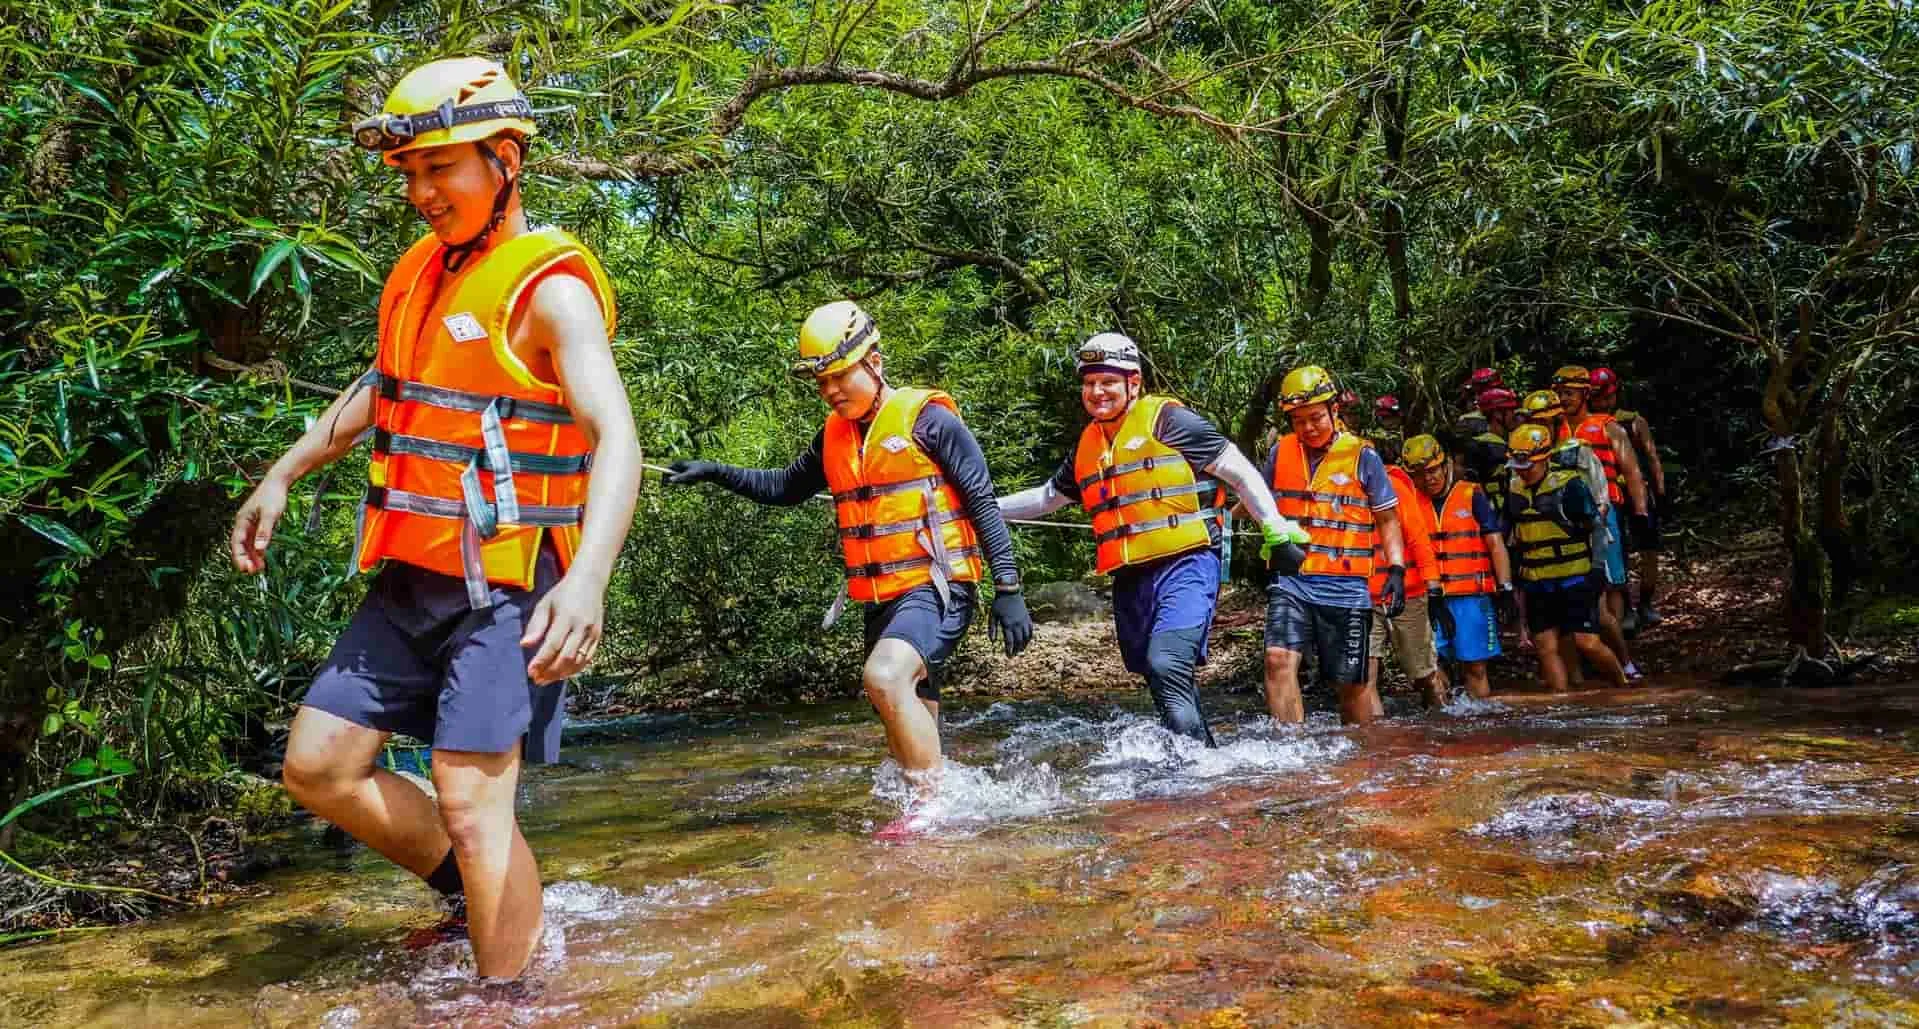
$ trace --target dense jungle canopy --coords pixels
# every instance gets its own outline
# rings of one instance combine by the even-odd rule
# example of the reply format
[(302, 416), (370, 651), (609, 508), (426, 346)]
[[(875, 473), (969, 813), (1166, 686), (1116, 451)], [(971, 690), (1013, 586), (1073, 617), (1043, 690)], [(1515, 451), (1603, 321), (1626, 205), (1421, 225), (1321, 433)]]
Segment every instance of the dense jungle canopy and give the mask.
[[(360, 464), (303, 485), (266, 577), (238, 577), (218, 547), (250, 482), (340, 386), (368, 365), (381, 274), (422, 228), (391, 171), (350, 144), (347, 131), (409, 66), (439, 56), (480, 52), (505, 62), (541, 112), (525, 194), (533, 218), (576, 231), (604, 256), (621, 305), (616, 348), (649, 454), (781, 465), (812, 436), (823, 410), (785, 371), (797, 323), (817, 302), (856, 296), (877, 316), (895, 380), (942, 385), (960, 401), (1005, 490), (1048, 473), (1080, 425), (1070, 348), (1089, 333), (1117, 327), (1143, 343), (1155, 387), (1178, 394), (1250, 447), (1266, 432), (1274, 377), (1305, 358), (1329, 365), (1365, 396), (1396, 389), (1420, 426), (1451, 415), (1466, 370), (1489, 363), (1524, 384), (1569, 361), (1612, 364), (1662, 437), (1682, 505), (1780, 527), (1793, 555), (1793, 636), (1822, 650), (1834, 598), (1898, 576), (1919, 535), (1913, 414), (1919, 18), (1900, 0), (1654, 0), (1130, 0), (712, 0), (259, 0), (255, 2), (7, 0), (0, 10), (0, 664), (0, 803), (101, 771), (138, 768), (144, 797), (221, 769), (291, 708), (364, 586), (343, 573)], [(614, 584), (599, 686), (638, 694), (674, 680), (762, 699), (852, 685), (852, 629), (821, 645), (816, 620), (837, 576), (826, 509), (765, 510), (712, 492), (648, 490)], [(1021, 533), (1028, 581), (1080, 575), (1091, 566), (1082, 536)]]

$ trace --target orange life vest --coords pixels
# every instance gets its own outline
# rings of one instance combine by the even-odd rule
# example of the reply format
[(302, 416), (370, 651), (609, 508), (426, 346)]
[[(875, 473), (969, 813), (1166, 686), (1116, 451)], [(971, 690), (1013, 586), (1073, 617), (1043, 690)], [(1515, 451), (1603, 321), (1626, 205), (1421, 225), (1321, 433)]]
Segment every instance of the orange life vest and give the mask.
[(355, 387), (374, 390), (373, 452), (369, 462), (369, 489), (360, 514), (355, 566), (362, 572), (390, 559), (465, 579), (472, 607), (488, 607), (488, 582), (531, 589), (539, 550), (549, 530), (563, 569), (577, 550), (592, 451), (584, 433), (575, 425), (560, 385), (539, 380), (510, 348), (509, 325), (532, 284), (551, 271), (574, 275), (590, 285), (611, 335), (616, 316), (612, 289), (596, 257), (572, 236), (558, 229), (541, 229), (499, 243), (447, 287), (439, 240), (430, 234), (411, 247), (388, 276), (381, 298), (376, 366)]
[[(1471, 481), (1456, 481), (1435, 513), (1437, 529), (1433, 536), (1440, 581), (1445, 595), (1452, 596), (1489, 594), (1497, 591), (1497, 582), (1484, 531), (1474, 513), (1475, 501), (1481, 488)], [(1422, 506), (1432, 512), (1430, 497), (1426, 497)]]
[(1606, 470), (1608, 495), (1612, 504), (1623, 503), (1622, 476), (1619, 456), (1615, 451), (1607, 428), (1616, 421), (1611, 414), (1589, 413), (1574, 430), (1574, 437), (1590, 446)]
[(1135, 401), (1110, 441), (1097, 423), (1083, 429), (1076, 451), (1074, 473), (1082, 504), (1090, 515), (1097, 545), (1096, 568), (1103, 575), (1118, 569), (1213, 545), (1208, 519), (1224, 519), (1224, 492), (1217, 482), (1201, 476), (1176, 449), (1162, 442), (1154, 433), (1163, 410), (1180, 402), (1165, 396), (1145, 395)]
[(830, 413), (823, 434), (824, 470), (835, 505), (846, 576), (846, 598), (869, 603), (885, 602), (927, 583), (937, 584), (945, 600), (948, 582), (978, 582), (983, 575), (976, 530), (958, 494), (946, 480), (941, 468), (914, 440), (914, 427), (924, 407), (931, 402), (958, 414), (958, 407), (946, 393), (934, 390), (905, 388), (894, 390), (863, 432), (856, 422)]
[(1373, 570), (1376, 536), (1374, 514), (1358, 474), (1359, 455), (1367, 448), (1361, 439), (1347, 432), (1335, 436), (1316, 469), (1309, 475), (1304, 445), (1295, 433), (1282, 437), (1277, 444), (1272, 486), (1280, 513), (1304, 527), (1310, 536), (1300, 574), (1369, 578)]
[[(1432, 539), (1436, 526), (1428, 506), (1422, 502), (1423, 493), (1412, 481), (1409, 473), (1400, 465), (1390, 464), (1386, 467), (1390, 484), (1399, 502), (1395, 509), (1398, 513), (1402, 537), (1404, 568), (1404, 586), (1408, 597), (1423, 596), (1428, 579), (1438, 575)], [(1369, 589), (1377, 602), (1383, 596), (1388, 566), (1383, 549), (1383, 540), (1375, 533), (1374, 554), (1374, 570), (1369, 579)]]

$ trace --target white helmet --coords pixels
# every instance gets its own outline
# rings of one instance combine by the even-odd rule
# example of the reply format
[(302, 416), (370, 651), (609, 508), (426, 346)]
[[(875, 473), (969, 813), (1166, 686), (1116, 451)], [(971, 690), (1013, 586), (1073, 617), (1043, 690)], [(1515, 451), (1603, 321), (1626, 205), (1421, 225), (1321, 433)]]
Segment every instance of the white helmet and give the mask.
[(1082, 375), (1091, 370), (1108, 370), (1128, 374), (1138, 374), (1142, 368), (1142, 360), (1139, 348), (1135, 342), (1126, 335), (1116, 332), (1103, 332), (1092, 337), (1080, 346), (1076, 353), (1076, 371)]

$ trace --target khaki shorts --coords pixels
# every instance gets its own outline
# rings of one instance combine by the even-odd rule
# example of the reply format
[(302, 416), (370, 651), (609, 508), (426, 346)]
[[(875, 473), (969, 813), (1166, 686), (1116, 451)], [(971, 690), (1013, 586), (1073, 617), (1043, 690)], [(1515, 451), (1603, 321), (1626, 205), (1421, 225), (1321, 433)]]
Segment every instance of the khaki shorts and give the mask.
[(1375, 606), (1369, 640), (1368, 654), (1384, 660), (1389, 636), (1396, 661), (1410, 679), (1419, 680), (1432, 675), (1439, 669), (1434, 637), (1429, 617), (1427, 596), (1408, 596), (1401, 616), (1388, 620), (1381, 608)]

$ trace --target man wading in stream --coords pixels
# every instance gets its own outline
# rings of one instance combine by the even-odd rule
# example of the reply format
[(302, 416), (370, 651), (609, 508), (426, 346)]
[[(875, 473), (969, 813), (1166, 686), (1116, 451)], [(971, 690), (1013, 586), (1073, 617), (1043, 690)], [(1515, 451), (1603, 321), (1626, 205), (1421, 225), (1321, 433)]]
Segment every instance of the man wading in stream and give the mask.
[(1196, 667), (1205, 661), (1221, 576), (1221, 536), (1226, 514), (1224, 487), (1230, 487), (1263, 529), (1262, 558), (1278, 547), (1306, 540), (1306, 532), (1280, 516), (1271, 495), (1248, 459), (1211, 423), (1172, 398), (1143, 393), (1141, 352), (1129, 337), (1104, 332), (1087, 341), (1075, 353), (1083, 406), (1091, 421), (1082, 431), (1076, 448), (1047, 482), (1001, 499), (1000, 508), (1008, 517), (1034, 518), (1077, 501), (1089, 511), (1096, 540), (1098, 572), (1113, 575), (1113, 608), (1122, 659), (1128, 671), (1145, 677), (1163, 726), (1172, 732), (1215, 745), (1198, 698)]
[[(311, 686), (293, 723), (284, 766), (285, 785), (295, 800), (417, 875), (466, 912), (479, 975), (510, 978), (525, 970), (542, 928), (542, 892), (535, 860), (516, 824), (514, 802), (521, 760), (551, 761), (559, 741), (563, 680), (589, 664), (600, 642), (604, 591), (633, 514), (642, 454), (609, 341), (615, 304), (595, 255), (564, 231), (529, 228), (517, 185), (534, 126), (530, 105), (499, 64), (476, 57), (425, 64), (396, 83), (380, 115), (355, 125), (355, 140), (401, 171), (409, 201), (432, 228), (395, 266), (382, 292), (376, 364), (272, 467), (235, 518), (231, 558), (242, 572), (258, 573), (294, 482), (344, 455), (369, 430), (374, 441), (354, 567), (381, 572)], [(374, 766), (382, 747), (396, 730), (431, 741), (438, 805), (409, 781)]]
[[(938, 390), (892, 386), (885, 378), (877, 325), (852, 301), (837, 301), (815, 309), (801, 327), (794, 376), (813, 383), (832, 412), (809, 448), (784, 469), (749, 469), (707, 461), (674, 461), (663, 481), (674, 486), (711, 482), (761, 504), (796, 505), (830, 488), (837, 516), (847, 581), (825, 618), (830, 628), (849, 598), (863, 603), (867, 657), (863, 671), (864, 690), (885, 726), (889, 752), (901, 767), (918, 803), (934, 794), (942, 766), (938, 716), (941, 673), (972, 622), (977, 586), (990, 566), (994, 592), (989, 636), (1003, 635), (1006, 655), (1016, 656), (1033, 635), (1013, 552), (982, 451), (951, 397)], [(904, 836), (919, 826), (911, 807), (905, 817), (880, 830), (881, 837)]]

